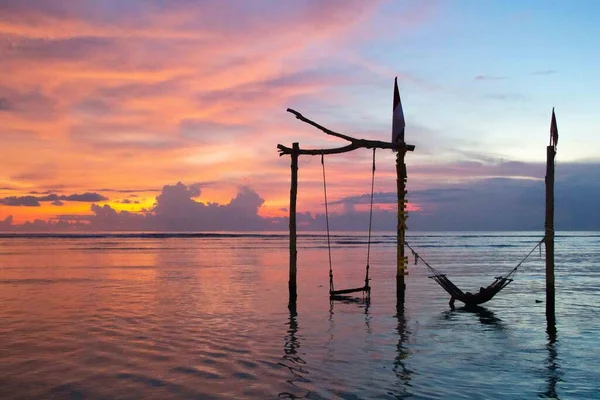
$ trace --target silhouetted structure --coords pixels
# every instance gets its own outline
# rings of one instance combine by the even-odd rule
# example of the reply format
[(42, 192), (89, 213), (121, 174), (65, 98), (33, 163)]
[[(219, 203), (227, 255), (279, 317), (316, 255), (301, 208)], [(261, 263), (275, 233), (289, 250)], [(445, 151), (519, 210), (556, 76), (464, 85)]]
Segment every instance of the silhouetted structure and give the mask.
[[(437, 271), (418, 255), (415, 250), (406, 243), (405, 237), (407, 213), (405, 196), (407, 175), (405, 157), (407, 151), (414, 151), (415, 146), (406, 144), (404, 140), (405, 123), (396, 78), (394, 88), (394, 107), (392, 129), (392, 142), (386, 142), (354, 138), (328, 129), (305, 117), (297, 111), (288, 108), (287, 111), (295, 115), (300, 120), (319, 129), (329, 135), (349, 141), (349, 145), (337, 148), (323, 149), (301, 149), (296, 141), (291, 148), (278, 144), (280, 155), (289, 154), (291, 158), (290, 214), (289, 221), (290, 236), (289, 297), (289, 308), (295, 310), (297, 299), (297, 247), (296, 208), (298, 176), (298, 156), (303, 155), (321, 155), (325, 201), (329, 258), (330, 299), (334, 300), (349, 294), (361, 291), (370, 295), (369, 276), (369, 259), (367, 255), (365, 282), (363, 286), (339, 290), (335, 290), (333, 283), (333, 274), (331, 264), (331, 252), (324, 159), (325, 155), (340, 154), (363, 148), (373, 149), (373, 179), (375, 168), (375, 148), (391, 149), (397, 152), (396, 162), (398, 219), (397, 230), (397, 268), (396, 281), (397, 305), (403, 304), (405, 296), (405, 284), (404, 280), (408, 259), (404, 254), (405, 244), (410, 248), (415, 258), (415, 264), (420, 258), (434, 275), (429, 276), (451, 295), (450, 306), (453, 307), (456, 299), (468, 306), (475, 306), (487, 302), (513, 281), (512, 276), (522, 264), (541, 243), (546, 244), (546, 315), (548, 332), (555, 331), (554, 225), (554, 166), (558, 136), (555, 114), (553, 108), (550, 132), (550, 144), (547, 148), (545, 235), (518, 265), (504, 275), (497, 276), (489, 286), (483, 287), (476, 293), (464, 292), (453, 283), (446, 275)], [(371, 206), (369, 224), (369, 239), (368, 256), (370, 253), (370, 244), (373, 200), (373, 180), (371, 190)]]
[(415, 265), (419, 259), (423, 262), (432, 274), (429, 278), (435, 280), (451, 297), (449, 304), (451, 308), (454, 308), (455, 300), (459, 300), (467, 306), (476, 306), (484, 303), (490, 300), (505, 287), (513, 281), (512, 277), (518, 269), (537, 248), (544, 242), (545, 238), (541, 239), (519, 263), (507, 273), (503, 275), (495, 277), (495, 279), (488, 287), (481, 287), (478, 293), (464, 292), (453, 283), (445, 274), (441, 273), (434, 268), (421, 257), (409, 243), (405, 242), (406, 246), (410, 249), (415, 259)]
[(537, 248), (544, 242), (546, 246), (546, 309), (547, 329), (549, 333), (555, 332), (555, 304), (554, 271), (554, 171), (556, 148), (558, 136), (555, 114), (553, 108), (550, 132), (550, 144), (547, 148), (546, 185), (546, 201), (545, 232), (544, 236), (518, 264), (505, 275), (497, 276), (493, 282), (487, 287), (481, 287), (478, 293), (464, 292), (459, 288), (444, 274), (439, 272), (424, 260), (409, 244), (405, 242), (415, 258), (415, 265), (420, 258), (433, 275), (429, 277), (436, 281), (451, 297), (449, 304), (452, 309), (456, 299), (470, 307), (485, 303), (490, 300), (500, 291), (513, 281), (512, 276), (533, 252)]
[(554, 109), (552, 111), (550, 134), (550, 143), (547, 149), (547, 159), (545, 183), (546, 185), (546, 202), (545, 225), (546, 264), (546, 312), (547, 326), (549, 331), (555, 330), (555, 289), (554, 266), (554, 238), (555, 234), (554, 229), (554, 177), (555, 159), (558, 137), (558, 133)]
[[(404, 254), (404, 244), (407, 214), (406, 209), (406, 183), (407, 177), (406, 166), (404, 162), (406, 151), (414, 151), (415, 146), (406, 144), (404, 140), (404, 120), (396, 78), (394, 89), (394, 115), (392, 127), (392, 142), (386, 142), (374, 140), (358, 139), (330, 130), (307, 118), (298, 112), (288, 107), (287, 111), (295, 115), (300, 120), (319, 129), (329, 135), (349, 141), (348, 145), (339, 148), (321, 149), (301, 149), (296, 141), (291, 148), (278, 144), (277, 147), (281, 155), (287, 154), (291, 155), (291, 177), (289, 225), (290, 233), (290, 255), (289, 278), (288, 284), (289, 288), (289, 309), (295, 308), (297, 300), (297, 251), (296, 242), (297, 238), (296, 213), (298, 175), (298, 156), (303, 155), (329, 155), (346, 153), (360, 148), (377, 149), (390, 149), (397, 152), (396, 163), (398, 208), (397, 243), (397, 303), (404, 303), (405, 289), (404, 277), (408, 261)], [(359, 288), (345, 289), (337, 291), (330, 287), (330, 298), (334, 298), (338, 295), (368, 290), (368, 274), (365, 286)]]
[(326, 222), (329, 269), (329, 288), (330, 300), (345, 300), (346, 295), (359, 292), (362, 292), (363, 296), (367, 295), (365, 299), (370, 300), (370, 293), (371, 289), (369, 284), (370, 254), (371, 241), (372, 225), (374, 185), (375, 173), (375, 147), (373, 150), (372, 173), (369, 216), (367, 256), (365, 271), (364, 286), (339, 290), (335, 290), (333, 270), (332, 266), (331, 247), (329, 219), (326, 178), (324, 156), (321, 156), (321, 160), (323, 175), (324, 198)]

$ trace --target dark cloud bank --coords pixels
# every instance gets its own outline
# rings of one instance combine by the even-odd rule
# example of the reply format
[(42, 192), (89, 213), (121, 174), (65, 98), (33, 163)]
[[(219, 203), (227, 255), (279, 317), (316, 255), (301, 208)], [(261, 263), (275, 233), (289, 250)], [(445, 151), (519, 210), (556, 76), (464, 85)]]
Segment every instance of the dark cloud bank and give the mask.
[[(107, 198), (97, 193), (86, 192), (82, 194), (60, 195), (50, 193), (43, 196), (35, 196), (31, 195), (25, 196), (13, 196), (2, 198), (0, 198), (0, 204), (8, 206), (14, 206), (37, 207), (41, 206), (41, 202), (51, 202), (53, 205), (60, 206), (64, 205), (63, 201), (82, 202), (96, 202), (109, 200)], [(38, 194), (38, 192), (32, 192), (32, 194)]]
[[(257, 192), (244, 186), (228, 204), (205, 203), (195, 200), (200, 194), (200, 187), (196, 185), (187, 186), (180, 183), (165, 186), (152, 209), (137, 213), (117, 211), (108, 205), (91, 204), (92, 216), (78, 216), (64, 215), (51, 222), (38, 220), (21, 225), (14, 225), (10, 216), (0, 223), (0, 231), (175, 231), (179, 232), (200, 231), (286, 231), (288, 227), (288, 218), (263, 218), (257, 214), (264, 201)], [(449, 185), (427, 190), (409, 192), (410, 201), (421, 206), (421, 210), (410, 213), (408, 224), (410, 230), (460, 230), (542, 230), (544, 221), (544, 181), (536, 179), (487, 178), (468, 183)], [(556, 211), (555, 224), (557, 230), (600, 230), (600, 213), (596, 207), (600, 198), (600, 179), (597, 173), (599, 164), (563, 164), (557, 173), (556, 188)], [(369, 194), (364, 194), (331, 201), (343, 205), (344, 213), (330, 215), (331, 230), (345, 230), (362, 231), (368, 228), (368, 213), (356, 211), (355, 206), (359, 204), (368, 204)], [(297, 217), (299, 230), (323, 231), (325, 227), (324, 214), (299, 213)], [(374, 211), (373, 226), (375, 230), (394, 231), (396, 221), (396, 213), (378, 208)], [(87, 193), (85, 197), (57, 196), (49, 195), (34, 201), (89, 201), (93, 196)], [(375, 203), (380, 204), (395, 204), (396, 193), (375, 193)], [(9, 206), (13, 200), (5, 198), (2, 203)], [(22, 199), (16, 203), (28, 202)]]

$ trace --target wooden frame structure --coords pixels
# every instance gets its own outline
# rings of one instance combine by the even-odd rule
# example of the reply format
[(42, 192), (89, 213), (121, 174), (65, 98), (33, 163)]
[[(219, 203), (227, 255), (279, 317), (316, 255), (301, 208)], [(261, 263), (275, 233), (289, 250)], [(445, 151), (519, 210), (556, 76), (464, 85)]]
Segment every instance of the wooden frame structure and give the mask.
[(415, 146), (406, 144), (403, 137), (398, 139), (396, 143), (354, 138), (331, 130), (305, 117), (295, 110), (288, 108), (287, 112), (292, 113), (298, 119), (317, 128), (327, 134), (351, 142), (343, 147), (324, 149), (301, 149), (296, 141), (291, 148), (280, 144), (276, 145), (280, 155), (291, 155), (291, 180), (289, 218), (289, 235), (290, 239), (289, 250), (290, 255), (288, 288), (289, 292), (289, 301), (288, 306), (291, 310), (296, 308), (297, 296), (297, 250), (296, 243), (297, 239), (296, 218), (297, 189), (298, 179), (298, 159), (300, 155), (322, 155), (341, 154), (361, 148), (372, 149), (389, 149), (397, 152), (396, 160), (398, 211), (397, 238), (397, 272), (396, 276), (397, 296), (397, 305), (403, 304), (405, 296), (405, 283), (404, 278), (408, 262), (408, 258), (404, 254), (404, 247), (407, 213), (406, 206), (407, 200), (405, 200), (407, 175), (405, 160), (406, 151), (414, 151)]
[[(346, 153), (360, 148), (375, 149), (390, 149), (396, 152), (397, 198), (397, 268), (396, 279), (397, 307), (403, 306), (405, 297), (405, 284), (404, 277), (407, 272), (408, 258), (404, 255), (406, 222), (408, 215), (406, 208), (406, 189), (407, 173), (405, 161), (405, 156), (408, 151), (414, 151), (415, 146), (407, 144), (404, 139), (404, 128), (405, 124), (396, 78), (394, 88), (394, 111), (392, 127), (392, 142), (386, 142), (374, 140), (359, 139), (333, 131), (305, 117), (295, 110), (288, 108), (287, 111), (303, 122), (313, 126), (327, 134), (350, 142), (347, 146), (325, 149), (301, 149), (298, 142), (294, 142), (291, 148), (280, 144), (277, 145), (280, 155), (291, 155), (291, 178), (289, 220), (290, 241), (289, 246), (289, 300), (288, 307), (292, 310), (296, 310), (297, 296), (297, 238), (296, 215), (298, 172), (298, 159), (300, 155), (326, 155)], [(550, 134), (550, 142), (547, 148), (547, 159), (545, 183), (546, 187), (545, 233), (544, 238), (546, 249), (546, 316), (549, 335), (553, 338), (556, 331), (555, 307), (554, 244), (554, 193), (555, 157), (557, 149), (558, 133), (555, 115), (553, 107)], [(337, 291), (330, 290), (330, 298), (337, 293), (354, 292), (358, 289), (370, 291), (367, 274), (364, 288), (359, 288)]]

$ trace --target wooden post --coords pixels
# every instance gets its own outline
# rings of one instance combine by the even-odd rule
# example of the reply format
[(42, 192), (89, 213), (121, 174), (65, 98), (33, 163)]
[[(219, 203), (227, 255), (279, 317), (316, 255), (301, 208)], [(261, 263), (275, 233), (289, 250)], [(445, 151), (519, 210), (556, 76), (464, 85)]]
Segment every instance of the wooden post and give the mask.
[(290, 239), (289, 248), (290, 253), (289, 270), (289, 279), (288, 283), (289, 293), (289, 299), (288, 308), (295, 311), (296, 307), (297, 293), (297, 282), (296, 278), (297, 268), (297, 251), (296, 242), (297, 238), (296, 225), (296, 210), (297, 196), (298, 174), (299, 143), (295, 142), (293, 144), (291, 155), (291, 180), (290, 199), (289, 222)]
[(554, 175), (554, 160), (556, 152), (554, 145), (547, 146), (547, 163), (545, 183), (546, 185), (546, 202), (545, 225), (546, 266), (546, 315), (548, 331), (552, 333), (555, 329), (555, 289), (554, 266)]
[(406, 146), (398, 146), (398, 150), (396, 160), (397, 186), (397, 207), (398, 211), (397, 232), (397, 272), (396, 276), (397, 290), (397, 306), (404, 304), (405, 296), (405, 277), (406, 258), (404, 254), (404, 248), (406, 223), (405, 222), (408, 216), (405, 209), (405, 203), (406, 185), (407, 174), (405, 162)]

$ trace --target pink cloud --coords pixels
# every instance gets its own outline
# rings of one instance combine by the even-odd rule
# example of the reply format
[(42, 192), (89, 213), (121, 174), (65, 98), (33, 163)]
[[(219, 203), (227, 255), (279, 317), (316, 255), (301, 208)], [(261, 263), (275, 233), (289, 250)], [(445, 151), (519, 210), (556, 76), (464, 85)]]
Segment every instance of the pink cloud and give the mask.
[[(298, 124), (283, 111), (291, 104), (311, 103), (331, 95), (331, 88), (350, 85), (364, 73), (364, 66), (350, 61), (353, 47), (365, 39), (370, 40), (369, 31), (382, 2), (347, 1), (282, 3), (270, 1), (203, 2), (182, 0), (178, 1), (78, 2), (66, 1), (13, 2), (0, 0), (0, 45), (2, 74), (0, 78), (0, 122), (5, 128), (0, 134), (4, 169), (0, 173), (0, 183), (26, 191), (62, 185), (72, 191), (96, 187), (128, 188), (134, 180), (139, 187), (156, 187), (172, 181), (216, 181), (224, 185), (249, 185), (259, 188), (276, 210), (287, 192), (288, 171), (285, 161), (278, 159), (275, 146), (279, 141), (327, 142)], [(26, 139), (15, 139), (15, 132), (29, 132)], [(51, 166), (43, 174), (39, 165)], [(317, 188), (311, 177), (308, 186)]]

